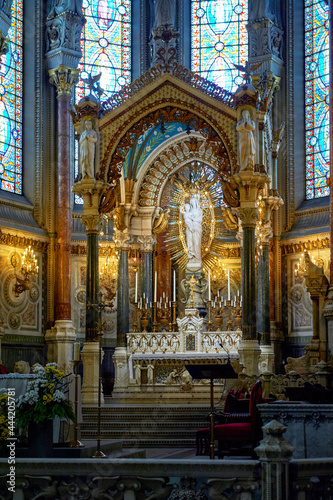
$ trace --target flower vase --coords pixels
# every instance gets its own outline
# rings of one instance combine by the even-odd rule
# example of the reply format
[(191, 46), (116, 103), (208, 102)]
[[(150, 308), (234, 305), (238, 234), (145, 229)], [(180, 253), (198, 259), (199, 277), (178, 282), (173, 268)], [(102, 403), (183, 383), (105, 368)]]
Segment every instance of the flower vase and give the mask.
[(28, 427), (28, 456), (35, 458), (48, 458), (53, 457), (53, 420), (49, 419), (39, 423), (31, 422)]

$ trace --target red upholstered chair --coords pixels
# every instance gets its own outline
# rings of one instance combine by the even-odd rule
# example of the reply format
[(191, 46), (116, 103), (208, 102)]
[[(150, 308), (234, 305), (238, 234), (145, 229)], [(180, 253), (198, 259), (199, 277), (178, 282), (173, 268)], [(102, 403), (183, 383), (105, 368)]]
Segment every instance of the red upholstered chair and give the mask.
[(215, 438), (218, 442), (218, 455), (221, 459), (224, 455), (229, 454), (235, 449), (237, 453), (246, 451), (250, 451), (251, 455), (254, 456), (254, 449), (257, 445), (260, 437), (261, 428), (257, 408), (257, 404), (262, 401), (262, 395), (261, 382), (258, 381), (252, 388), (251, 391), (249, 406), (249, 420), (222, 424), (214, 427)]
[[(234, 392), (233, 388), (227, 394), (224, 405), (223, 412), (215, 412), (215, 422), (219, 424), (229, 423), (235, 421), (249, 421), (249, 399), (237, 399), (241, 396), (241, 391)], [(210, 427), (206, 427), (196, 432), (196, 446), (197, 448), (196, 455), (205, 455), (209, 454), (210, 440)]]

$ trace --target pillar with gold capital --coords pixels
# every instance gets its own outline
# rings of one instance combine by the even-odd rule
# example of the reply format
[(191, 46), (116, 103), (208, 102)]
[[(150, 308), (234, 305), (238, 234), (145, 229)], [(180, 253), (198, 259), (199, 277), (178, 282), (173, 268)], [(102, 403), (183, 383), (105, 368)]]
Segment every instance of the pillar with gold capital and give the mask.
[[(72, 345), (76, 337), (71, 318), (71, 240), (72, 212), (71, 208), (72, 194), (71, 189), (72, 183), (71, 174), (71, 129), (72, 125), (70, 112), (73, 89), (79, 78), (78, 64), (81, 57), (80, 41), (81, 31), (85, 21), (81, 9), (68, 10), (65, 6), (60, 5), (55, 7), (51, 1), (47, 6), (46, 19), (46, 48), (45, 61), (49, 76), (50, 83), (57, 88), (57, 137), (56, 141), (57, 157), (54, 182), (56, 190), (56, 202), (53, 216), (56, 221), (55, 258), (54, 266), (58, 270), (54, 283), (54, 314), (55, 324), (46, 334), (45, 339), (48, 345), (48, 361), (55, 361), (64, 367), (66, 371), (71, 371)], [(62, 33), (66, 33), (66, 37), (62, 37)]]
[(48, 345), (48, 361), (55, 361), (69, 371), (71, 370), (72, 344), (76, 337), (75, 331), (71, 319), (71, 229), (72, 225), (71, 194), (72, 179), (70, 178), (71, 126), (71, 120), (69, 112), (71, 102), (73, 86), (77, 83), (79, 74), (78, 69), (71, 69), (60, 65), (58, 69), (49, 71), (50, 80), (57, 88), (58, 111), (57, 116), (57, 155), (56, 178), (56, 208), (57, 232), (55, 248), (55, 252), (57, 275), (55, 281), (55, 324), (46, 334), (45, 339)]

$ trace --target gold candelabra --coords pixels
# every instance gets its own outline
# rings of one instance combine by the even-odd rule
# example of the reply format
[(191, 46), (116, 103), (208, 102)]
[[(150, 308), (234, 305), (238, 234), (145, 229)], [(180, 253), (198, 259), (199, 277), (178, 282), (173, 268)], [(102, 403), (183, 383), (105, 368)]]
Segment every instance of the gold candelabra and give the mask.
[(30, 283), (31, 279), (38, 276), (38, 270), (39, 268), (37, 264), (37, 260), (33, 250), (30, 245), (25, 251), (22, 258), (21, 273), (23, 275), (23, 279), (17, 276), (16, 276), (16, 282), (13, 290), (16, 297), (18, 297), (22, 293), (30, 288)]
[(169, 306), (167, 302), (160, 304), (160, 308), (158, 310), (158, 319), (163, 328), (163, 332), (167, 331), (166, 330), (167, 325), (169, 324), (169, 328), (171, 332), (172, 325), (171, 320), (171, 309), (170, 304)]

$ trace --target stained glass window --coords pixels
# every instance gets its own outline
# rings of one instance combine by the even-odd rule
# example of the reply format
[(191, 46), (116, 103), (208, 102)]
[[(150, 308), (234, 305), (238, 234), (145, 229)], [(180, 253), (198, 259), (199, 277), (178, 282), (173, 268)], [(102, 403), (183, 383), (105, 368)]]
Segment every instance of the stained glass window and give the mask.
[[(81, 77), (86, 78), (90, 72), (94, 75), (102, 73), (99, 84), (105, 92), (100, 99), (105, 100), (131, 81), (131, 0), (83, 0), (83, 13), (87, 21), (82, 30), (81, 47), (83, 56), (80, 62)], [(90, 92), (81, 79), (76, 87), (76, 102)], [(78, 147), (76, 143), (75, 148), (75, 177), (78, 173)], [(75, 196), (75, 203), (82, 204), (82, 198)]]
[[(82, 30), (81, 47), (83, 56), (78, 67), (82, 71), (81, 76), (86, 77), (88, 73), (97, 74), (102, 73), (99, 84), (106, 91), (102, 98), (104, 101), (113, 93), (119, 90), (126, 84), (130, 83), (131, 77), (131, 0), (83, 0), (83, 12), (87, 21)], [(76, 87), (76, 100), (78, 100), (86, 94), (87, 91), (81, 79)]]
[(329, 169), (329, 56), (328, 23), (329, 8), (324, 0), (305, 0), (305, 112), (306, 156), (306, 199), (312, 199), (329, 195), (329, 189), (326, 184), (326, 175)]
[(12, 23), (8, 35), (10, 41), (8, 53), (0, 57), (0, 189), (18, 194), (22, 194), (22, 35), (23, 13), (23, 0), (13, 0), (12, 7)]
[(238, 70), (234, 67), (232, 63), (245, 65), (248, 55), (248, 38), (246, 26), (248, 17), (247, 0), (191, 0), (191, 70), (210, 80), (229, 91), (234, 92), (243, 81)]

